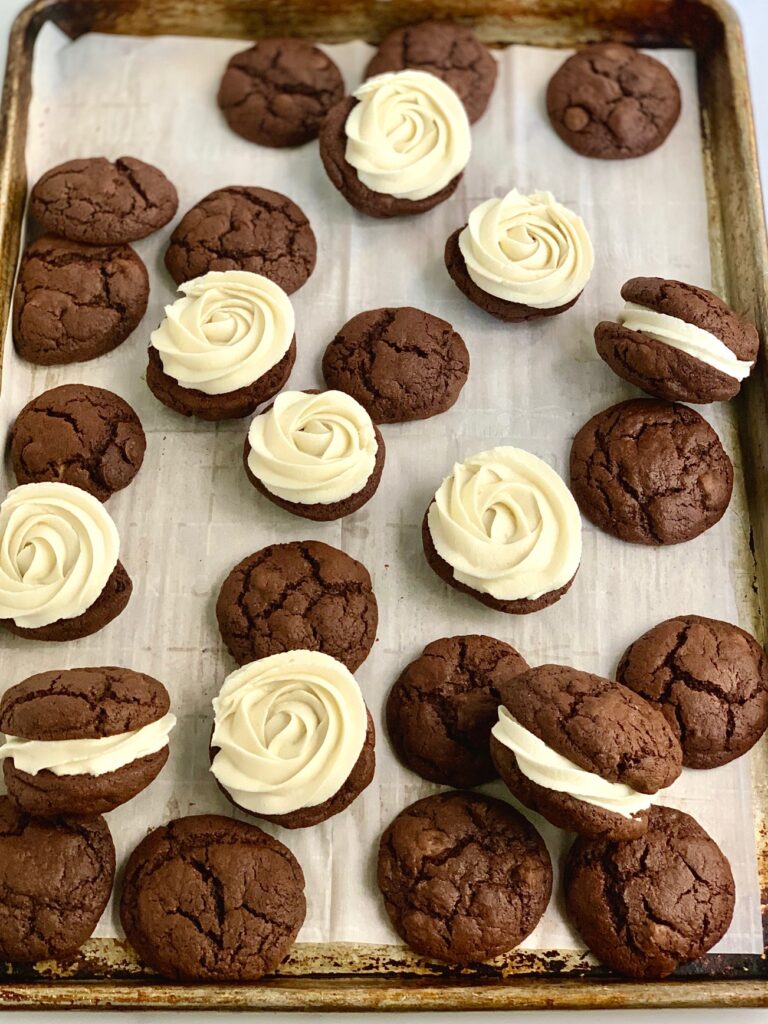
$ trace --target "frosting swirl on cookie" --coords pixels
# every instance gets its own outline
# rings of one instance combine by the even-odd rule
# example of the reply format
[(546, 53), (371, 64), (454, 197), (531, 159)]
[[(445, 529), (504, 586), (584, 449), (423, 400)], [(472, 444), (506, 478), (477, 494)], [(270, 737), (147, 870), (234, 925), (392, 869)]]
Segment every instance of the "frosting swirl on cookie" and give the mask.
[(165, 319), (151, 335), (151, 345), (159, 352), (164, 372), (183, 387), (197, 390), (212, 396), (228, 393), (251, 385), (276, 365), (286, 354), (294, 337), (295, 323), (294, 309), (286, 293), (275, 283), (262, 275), (239, 270), (209, 272), (180, 286), (183, 296), (165, 308)]
[(0, 507), (0, 619), (12, 619), (18, 627), (35, 628), (82, 615), (99, 597), (117, 564), (119, 552), (119, 539), (116, 526), (102, 503), (82, 489), (63, 483), (30, 483), (12, 489)]
[(249, 451), (247, 461), (249, 470), (271, 493), (284, 500), (302, 504), (329, 504), (346, 499), (363, 489), (374, 470), (378, 448), (378, 441), (370, 415), (355, 399), (343, 392), (331, 390), (315, 394), (297, 391), (285, 391), (277, 397), (272, 408), (253, 419), (248, 434)]
[(475, 207), (470, 214), (468, 223), (459, 236), (458, 244), (471, 280), (486, 293), (506, 301), (542, 309), (555, 308), (569, 303), (579, 295), (590, 277), (594, 261), (592, 244), (582, 219), (557, 201), (550, 192), (536, 192), (527, 196), (514, 189), (501, 198), (492, 198)]
[(575, 500), (558, 474), (539, 458), (523, 450), (512, 447), (498, 447), (473, 456), (455, 465), (438, 490), (428, 512), (428, 527), (437, 554), (452, 567), (454, 578), (468, 587), (502, 601), (534, 599), (565, 586), (577, 572), (581, 556), (581, 519)]
[(652, 796), (638, 792), (624, 783), (612, 782), (582, 768), (551, 748), (540, 738), (520, 724), (504, 705), (498, 708), (498, 720), (491, 732), (496, 740), (514, 753), (518, 768), (530, 781), (544, 788), (569, 795), (581, 801), (628, 818), (652, 805)]
[(337, 793), (349, 776), (364, 746), (367, 728), (367, 710), (357, 682), (345, 666), (324, 653), (302, 650), (277, 654), (245, 665), (228, 676), (213, 703), (215, 723), (210, 747), (217, 748), (210, 770), (239, 806), (258, 814), (278, 815), (321, 804)]
[(348, 116), (345, 127), (347, 139), (345, 158), (356, 171), (363, 185), (375, 192), (413, 201), (425, 199), (439, 192), (464, 170), (471, 152), (471, 139), (469, 123), (464, 106), (455, 91), (440, 79), (426, 72), (408, 69), (403, 71), (374, 76), (362, 84), (353, 95), (358, 101)]

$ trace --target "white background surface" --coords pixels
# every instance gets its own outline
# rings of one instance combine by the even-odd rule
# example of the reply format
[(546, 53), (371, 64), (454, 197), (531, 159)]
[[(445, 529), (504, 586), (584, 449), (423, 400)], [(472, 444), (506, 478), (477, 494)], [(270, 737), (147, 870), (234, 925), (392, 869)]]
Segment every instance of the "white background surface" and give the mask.
[[(764, 53), (757, 53), (759, 44), (768, 41), (768, 3), (764, 0), (742, 0), (735, 5), (742, 15), (753, 76), (752, 86), (758, 127), (758, 136), (762, 151), (763, 178), (768, 177), (768, 73), (764, 65)], [(613, 1013), (602, 1015), (600, 1019), (607, 1022), (630, 1020), (639, 1024), (645, 1020), (659, 1021), (667, 1017), (674, 1016), (675, 1024), (696, 1020), (707, 1024), (711, 1020), (722, 1019), (723, 1011), (681, 1011), (673, 1015), (659, 1011), (655, 1013), (638, 1012), (630, 1014)], [(0, 39), (4, 40), (14, 13), (24, 5), (20, 0), (0, 0)], [(584, 1019), (584, 1014), (564, 1014), (552, 1012), (547, 1014), (517, 1014), (515, 1019), (526, 1020), (534, 1018), (550, 1024), (566, 1019), (570, 1021)], [(728, 1016), (728, 1024), (764, 1020), (768, 1017), (768, 1011), (732, 1011)], [(51, 1018), (44, 1014), (30, 1014), (25, 1016), (25, 1020), (46, 1020)], [(191, 1021), (210, 1019), (207, 1015), (195, 1014), (184, 1017)], [(120, 1020), (147, 1019), (139, 1014), (121, 1015)], [(112, 1015), (105, 1014), (88, 1017), (92, 1021), (106, 1020)], [(485, 1015), (473, 1014), (461, 1019), (477, 1021), (481, 1018), (486, 1019)], [(345, 1019), (351, 1020), (364, 1018), (357, 1016)]]

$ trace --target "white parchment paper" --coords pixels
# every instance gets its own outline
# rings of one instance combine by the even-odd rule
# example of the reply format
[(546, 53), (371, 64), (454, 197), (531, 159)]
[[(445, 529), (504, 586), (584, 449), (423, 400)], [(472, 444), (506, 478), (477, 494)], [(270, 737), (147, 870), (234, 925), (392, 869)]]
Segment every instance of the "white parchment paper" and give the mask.
[[(231, 811), (207, 770), (211, 699), (233, 666), (218, 636), (213, 608), (219, 586), (233, 564), (269, 542), (315, 538), (342, 547), (371, 570), (380, 608), (379, 639), (358, 677), (378, 727), (376, 781), (350, 809), (319, 827), (299, 832), (275, 830), (297, 855), (306, 873), (309, 909), (301, 940), (397, 943), (374, 886), (375, 854), (379, 833), (404, 805), (437, 789), (399, 766), (391, 753), (381, 717), (387, 691), (403, 666), (434, 638), (465, 632), (486, 632), (515, 644), (532, 664), (555, 661), (610, 675), (626, 645), (648, 627), (673, 614), (696, 613), (737, 621), (749, 629), (747, 533), (733, 414), (727, 405), (704, 409), (736, 462), (737, 484), (731, 508), (721, 524), (689, 544), (657, 550), (620, 543), (586, 523), (582, 567), (569, 594), (553, 607), (531, 616), (505, 617), (447, 588), (427, 567), (421, 551), (420, 522), (428, 500), (454, 461), (498, 443), (528, 448), (566, 476), (569, 445), (576, 430), (596, 411), (635, 393), (599, 361), (591, 338), (594, 324), (618, 312), (621, 282), (636, 274), (672, 276), (707, 286), (711, 280), (693, 54), (673, 50), (657, 53), (679, 79), (684, 99), (681, 120), (662, 149), (640, 160), (614, 163), (578, 158), (556, 137), (545, 116), (543, 90), (564, 53), (516, 46), (497, 54), (501, 71), (489, 112), (473, 130), (473, 158), (455, 197), (422, 217), (380, 223), (356, 214), (326, 180), (315, 144), (287, 152), (253, 146), (229, 131), (214, 101), (224, 63), (244, 44), (237, 41), (86, 36), (73, 44), (48, 25), (37, 43), (27, 159), (30, 182), (60, 160), (89, 155), (134, 155), (161, 167), (179, 188), (181, 214), (212, 189), (232, 184), (264, 186), (288, 193), (306, 211), (318, 237), (316, 273), (294, 297), (299, 354), (290, 387), (322, 387), (319, 358), (338, 327), (359, 310), (388, 305), (415, 305), (450, 320), (468, 342), (472, 363), (469, 380), (455, 409), (433, 420), (383, 427), (388, 457), (381, 487), (366, 507), (342, 523), (312, 524), (291, 516), (259, 496), (245, 478), (240, 457), (246, 422), (211, 425), (178, 417), (154, 400), (143, 381), (148, 337), (175, 291), (161, 261), (171, 226), (135, 245), (151, 272), (149, 312), (135, 334), (115, 352), (87, 364), (45, 369), (22, 363), (7, 342), (0, 409), (3, 438), (21, 405), (46, 388), (65, 382), (85, 382), (114, 389), (137, 409), (148, 435), (147, 458), (135, 482), (108, 502), (122, 538), (121, 558), (134, 580), (134, 594), (126, 611), (99, 635), (65, 646), (39, 645), (1, 635), (3, 687), (44, 669), (103, 664), (127, 665), (155, 676), (168, 685), (179, 720), (168, 766), (149, 790), (108, 816), (121, 860), (148, 830), (177, 814)], [(478, 201), (511, 188), (549, 190), (584, 217), (597, 251), (594, 276), (577, 305), (564, 315), (532, 325), (507, 326), (478, 311), (456, 290), (443, 266), (443, 243)], [(694, 814), (721, 844), (733, 865), (738, 895), (734, 924), (718, 949), (742, 953), (762, 950), (748, 757), (714, 772), (685, 772), (664, 800)], [(564, 919), (559, 894), (525, 946), (582, 948)], [(329, 47), (351, 90), (358, 84), (371, 48), (359, 43)], [(534, 815), (557, 865), (570, 839)], [(120, 935), (118, 916), (109, 909), (96, 934)], [(4, 487), (14, 485), (6, 458)]]

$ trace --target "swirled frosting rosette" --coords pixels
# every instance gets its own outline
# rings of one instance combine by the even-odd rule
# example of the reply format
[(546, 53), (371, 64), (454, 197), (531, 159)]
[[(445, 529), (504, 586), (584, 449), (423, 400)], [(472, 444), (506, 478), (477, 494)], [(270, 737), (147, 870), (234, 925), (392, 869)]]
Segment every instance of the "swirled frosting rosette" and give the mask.
[(427, 525), (436, 552), (451, 568), (457, 582), (500, 601), (535, 600), (566, 585), (576, 573), (581, 559), (581, 517), (574, 498), (558, 474), (539, 458), (519, 448), (498, 447), (473, 456), (462, 463), (457, 463), (438, 489), (428, 512)]
[(361, 182), (372, 191), (411, 201), (423, 200), (439, 192), (464, 170), (471, 152), (471, 139), (469, 123), (464, 106), (453, 89), (435, 76), (424, 71), (408, 70), (378, 75), (365, 81), (353, 95), (357, 102), (346, 119), (345, 131), (347, 139), (345, 159), (356, 171)]
[(151, 335), (151, 345), (159, 352), (164, 372), (184, 387), (197, 390), (211, 396), (226, 394), (251, 385), (281, 361), (291, 345), (295, 328), (294, 310), (288, 296), (278, 285), (261, 275), (245, 271), (213, 271), (179, 286), (184, 295), (165, 308), (165, 319)]
[(551, 309), (569, 304), (579, 295), (590, 277), (594, 261), (592, 244), (582, 219), (560, 203), (548, 192), (536, 192), (527, 196), (514, 189), (501, 198), (491, 198), (471, 210), (467, 225), (459, 235), (458, 244), (470, 278), (483, 291), (502, 300), (539, 309)]
[(115, 524), (101, 502), (80, 488), (62, 483), (31, 483), (12, 489), (0, 507), (0, 619), (10, 619), (19, 627), (36, 628), (81, 615), (98, 599), (117, 564), (119, 552), (119, 538)]
[(319, 805), (339, 792), (359, 758), (366, 738), (367, 710), (357, 682), (346, 667), (322, 652), (302, 650), (280, 653), (248, 664), (229, 675), (213, 702), (214, 726), (210, 747), (217, 750), (210, 770), (237, 805), (256, 814), (279, 815)]
[(254, 418), (249, 429), (247, 465), (250, 471), (270, 492), (283, 500), (306, 505), (329, 504), (344, 500), (361, 491), (374, 472), (379, 444), (370, 414), (355, 399), (343, 392), (331, 390), (314, 394), (298, 391), (283, 392), (276, 399), (272, 408)]

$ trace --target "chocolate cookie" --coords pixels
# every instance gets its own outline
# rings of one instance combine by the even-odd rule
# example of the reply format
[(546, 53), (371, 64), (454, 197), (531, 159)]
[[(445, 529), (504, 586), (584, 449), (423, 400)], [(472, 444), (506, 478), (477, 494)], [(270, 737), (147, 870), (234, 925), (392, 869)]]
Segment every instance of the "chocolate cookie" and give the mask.
[(680, 92), (676, 81), (666, 66), (654, 58), (631, 47), (611, 42), (587, 46), (566, 60), (549, 82), (546, 100), (549, 117), (556, 132), (571, 148), (582, 155), (604, 159), (626, 159), (645, 155), (662, 144), (678, 120), (681, 106)]
[[(85, 816), (107, 812), (137, 795), (153, 781), (168, 759), (167, 735), (175, 720), (169, 715), (170, 701), (164, 686), (152, 677), (123, 668), (104, 667), (49, 671), (34, 675), (7, 690), (0, 701), (0, 731), (6, 734), (6, 746), (0, 745), (6, 789), (14, 802), (27, 813), (45, 818), (68, 814)], [(140, 731), (141, 735), (124, 738), (122, 748), (117, 746), (111, 752), (117, 766), (109, 770), (73, 774), (65, 769), (83, 766), (83, 759), (104, 757), (97, 740)], [(35, 772), (21, 769), (28, 756), (35, 762)], [(35, 741), (33, 753), (14, 741)], [(60, 750), (65, 741), (75, 741), (69, 750)]]
[(19, 484), (47, 481), (63, 482), (80, 487), (103, 501), (130, 483), (142, 465), (146, 447), (146, 439), (140, 420), (129, 404), (111, 391), (83, 384), (58, 386), (44, 392), (26, 405), (18, 415), (11, 432), (10, 449), (15, 477)]
[(659, 706), (679, 740), (683, 750), (683, 764), (692, 768), (710, 768), (725, 764), (746, 753), (760, 738), (768, 726), (768, 660), (763, 649), (749, 633), (730, 623), (699, 616), (680, 616), (665, 621), (646, 632), (625, 651), (617, 670), (617, 678), (647, 700)]
[(213, 982), (255, 981), (274, 970), (286, 957), (305, 918), (304, 877), (300, 866), (288, 848), (257, 827), (217, 815), (202, 815), (176, 819), (150, 833), (133, 851), (126, 867), (119, 912), (126, 936), (144, 962), (159, 974), (174, 980)]
[(73, 160), (58, 165), (44, 174), (31, 189), (29, 205), (31, 213), (45, 231), (73, 241), (99, 245), (115, 245), (146, 237), (170, 221), (176, 212), (178, 205), (176, 189), (158, 168), (131, 157), (120, 157), (115, 162), (99, 157)]
[(376, 423), (400, 422), (431, 417), (445, 411), (455, 404), (466, 381), (469, 369), (469, 354), (462, 338), (447, 321), (412, 307), (390, 307), (361, 312), (346, 323), (326, 349), (322, 364), (323, 374), (328, 386), (347, 392), (366, 408)]
[(109, 352), (122, 343), (137, 327), (146, 310), (149, 292), (149, 281), (146, 268), (137, 254), (128, 246), (100, 247), (71, 242), (47, 235), (30, 244), (22, 259), (13, 298), (13, 339), (16, 350), (22, 358), (39, 365), (54, 365), (88, 360)]
[(738, 394), (742, 382), (753, 367), (759, 350), (759, 337), (755, 326), (736, 313), (718, 296), (700, 287), (662, 278), (632, 278), (624, 284), (620, 292), (627, 304), (618, 322), (601, 321), (594, 330), (597, 352), (617, 375), (650, 394), (661, 399), (699, 403), (727, 400)]
[[(515, 797), (561, 829), (614, 839), (629, 839), (643, 834), (648, 824), (648, 808), (633, 809), (635, 804), (643, 804), (642, 795), (651, 795), (672, 784), (682, 771), (682, 750), (663, 714), (620, 683), (561, 665), (542, 665), (498, 686), (502, 707), (491, 740), (491, 754), (499, 774)], [(544, 784), (546, 778), (562, 788), (556, 789)], [(520, 727), (529, 735), (520, 738), (516, 735)], [(567, 773), (559, 758), (570, 761)], [(589, 801), (596, 798), (613, 809)], [(509, 732), (510, 719), (515, 731)], [(624, 800), (621, 810), (614, 809)]]
[(733, 486), (733, 466), (714, 429), (695, 411), (685, 406), (647, 398), (622, 402), (595, 415), (575, 435), (570, 456), (571, 489), (583, 513), (604, 531), (627, 542), (654, 545), (677, 544), (694, 538), (718, 522), (728, 508)]
[(465, 107), (470, 121), (476, 122), (485, 111), (494, 88), (497, 74), (496, 61), (470, 28), (445, 22), (428, 21), (395, 29), (385, 37), (366, 69), (365, 77), (412, 68), (428, 72), (442, 79), (457, 92)]
[(282, 194), (262, 188), (234, 186), (213, 191), (189, 210), (174, 230), (165, 257), (166, 267), (178, 285), (213, 270), (245, 270), (261, 274), (278, 284), (289, 294), (300, 288), (312, 273), (316, 262), (316, 239), (308, 220), (297, 204)]
[(671, 807), (657, 806), (648, 811), (648, 828), (644, 836), (625, 843), (579, 837), (570, 850), (565, 867), (565, 892), (567, 913), (591, 951), (611, 969), (633, 978), (664, 978), (681, 965), (701, 957), (722, 938), (731, 923), (735, 900), (735, 889), (730, 864), (716, 843), (692, 817)]
[(534, 827), (508, 804), (474, 793), (448, 792), (421, 799), (401, 812), (382, 835), (378, 859), (378, 882), (388, 915), (396, 931), (417, 953), (452, 963), (464, 964), (492, 959), (520, 944), (537, 925), (549, 902), (552, 885), (552, 867), (545, 844)]
[(319, 650), (339, 660), (354, 672), (368, 656), (375, 639), (378, 620), (378, 610), (369, 573), (363, 565), (343, 552), (319, 541), (310, 540), (271, 545), (247, 557), (230, 572), (221, 588), (216, 607), (217, 620), (223, 640), (233, 658), (241, 664), (283, 651), (300, 649)]
[(291, 38), (271, 38), (258, 41), (251, 47), (234, 55), (229, 61), (219, 88), (218, 103), (230, 127), (238, 134), (252, 142), (271, 147), (288, 147), (299, 146), (317, 137), (321, 123), (330, 108), (344, 97), (344, 83), (338, 67), (323, 51), (301, 39)]
[(81, 945), (92, 935), (110, 896), (115, 870), (115, 851), (109, 830), (103, 817), (63, 818), (47, 821), (33, 818), (17, 808), (7, 796), (0, 796), (0, 960), (14, 962), (33, 962), (49, 958), (66, 959), (73, 957)]
[(459, 788), (470, 788), (493, 780), (498, 775), (489, 753), (491, 730), (497, 719), (500, 684), (508, 682), (530, 667), (521, 655), (509, 644), (487, 636), (468, 635), (440, 639), (428, 644), (421, 655), (407, 666), (390, 691), (386, 707), (387, 726), (393, 747), (403, 763), (428, 781)]

